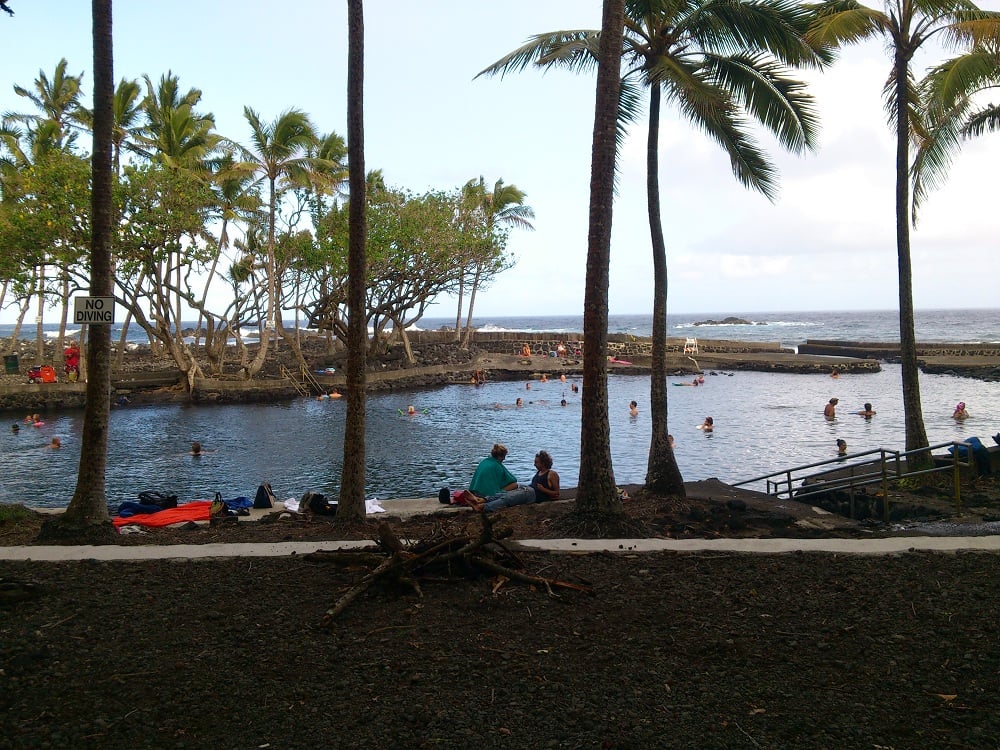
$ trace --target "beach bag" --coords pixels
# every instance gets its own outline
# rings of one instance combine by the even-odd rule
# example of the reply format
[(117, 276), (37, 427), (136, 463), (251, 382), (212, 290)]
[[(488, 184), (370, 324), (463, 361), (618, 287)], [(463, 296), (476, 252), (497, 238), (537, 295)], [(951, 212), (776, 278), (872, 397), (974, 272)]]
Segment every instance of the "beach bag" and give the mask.
[(253, 503), (253, 508), (258, 509), (262, 509), (273, 508), (276, 500), (270, 485), (266, 481), (258, 487)]
[(150, 505), (159, 507), (161, 509), (176, 508), (178, 503), (178, 499), (176, 495), (155, 491), (143, 491), (138, 494), (139, 502), (144, 505)]
[(325, 495), (309, 491), (304, 494), (300, 501), (300, 512), (307, 512), (319, 515), (326, 515), (331, 516), (336, 514), (338, 503), (335, 501), (327, 501)]

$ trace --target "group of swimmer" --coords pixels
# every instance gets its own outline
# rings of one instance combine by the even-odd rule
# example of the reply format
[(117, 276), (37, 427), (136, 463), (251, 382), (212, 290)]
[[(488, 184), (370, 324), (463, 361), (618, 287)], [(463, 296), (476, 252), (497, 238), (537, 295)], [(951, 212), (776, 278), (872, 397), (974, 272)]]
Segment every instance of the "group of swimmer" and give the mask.
[[(32, 426), (37, 428), (46, 425), (39, 413), (28, 414), (23, 421), (23, 424)], [(55, 435), (48, 444), (43, 447), (57, 449), (61, 447), (61, 439)], [(15, 422), (11, 427), (12, 433), (19, 434), (21, 428), (19, 424)]]

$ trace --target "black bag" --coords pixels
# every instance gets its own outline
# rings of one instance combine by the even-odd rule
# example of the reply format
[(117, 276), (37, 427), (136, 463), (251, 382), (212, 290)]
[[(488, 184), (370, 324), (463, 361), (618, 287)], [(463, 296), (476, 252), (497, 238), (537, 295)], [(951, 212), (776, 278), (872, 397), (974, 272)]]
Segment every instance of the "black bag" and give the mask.
[(309, 491), (305, 493), (300, 500), (300, 512), (310, 512), (319, 515), (336, 515), (338, 504), (336, 501), (327, 501), (326, 497), (322, 494)]
[(178, 499), (176, 495), (172, 495), (155, 491), (145, 491), (138, 494), (139, 502), (146, 505), (153, 505), (163, 509), (173, 508), (177, 507)]
[(273, 508), (276, 501), (276, 499), (269, 483), (263, 482), (258, 488), (254, 499), (253, 508), (258, 509)]

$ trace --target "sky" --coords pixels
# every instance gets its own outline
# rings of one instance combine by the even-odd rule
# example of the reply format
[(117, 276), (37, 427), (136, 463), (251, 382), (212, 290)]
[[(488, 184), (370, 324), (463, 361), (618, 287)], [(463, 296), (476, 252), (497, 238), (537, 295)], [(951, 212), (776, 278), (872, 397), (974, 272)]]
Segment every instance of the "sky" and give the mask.
[[(388, 184), (415, 192), (455, 189), (478, 177), (519, 186), (535, 214), (534, 231), (513, 231), (507, 247), (518, 262), (476, 297), (475, 314), (495, 316), (583, 314), (591, 144), (595, 97), (593, 76), (531, 70), (503, 78), (475, 78), (477, 73), (539, 32), (600, 27), (601, 0), (507, 0), (501, 4), (460, 0), (369, 0), (365, 5), (365, 168), (382, 170)], [(843, 50), (837, 64), (825, 73), (805, 72), (822, 118), (819, 150), (804, 156), (784, 154), (764, 133), (759, 136), (780, 171), (780, 192), (774, 203), (738, 184), (721, 149), (666, 106), (661, 117), (660, 187), (669, 276), (669, 314), (896, 309), (898, 304), (894, 217), (894, 145), (880, 95), (891, 61), (880, 39)], [(178, 75), (182, 89), (202, 89), (201, 111), (213, 112), (220, 133), (245, 143), (249, 134), (242, 108), (250, 106), (269, 122), (291, 107), (309, 112), (319, 131), (346, 134), (346, 3), (326, 0), (119, 2), (114, 7), (115, 78), (158, 79), (169, 70)], [(916, 309), (1000, 307), (1000, 215), (995, 176), (1000, 163), (1000, 133), (965, 143), (945, 187), (929, 196), (912, 236), (913, 297)], [(9, 0), (15, 17), (0, 17), (3, 69), (0, 78), (0, 112), (30, 111), (31, 103), (12, 92), (15, 84), (27, 87), (65, 56), (72, 74), (83, 73), (87, 104), (93, 85), (90, 4), (81, 0)], [(614, 208), (609, 306), (611, 314), (648, 314), (652, 308), (652, 265), (645, 192), (645, 118), (634, 126), (620, 156), (620, 183)], [(456, 300), (447, 296), (428, 310), (428, 316), (455, 317)], [(943, 57), (940, 51), (914, 61), (917, 76)], [(980, 0), (980, 8), (1000, 11), (1000, 0)], [(0, 322), (12, 322), (12, 311), (4, 310)]]

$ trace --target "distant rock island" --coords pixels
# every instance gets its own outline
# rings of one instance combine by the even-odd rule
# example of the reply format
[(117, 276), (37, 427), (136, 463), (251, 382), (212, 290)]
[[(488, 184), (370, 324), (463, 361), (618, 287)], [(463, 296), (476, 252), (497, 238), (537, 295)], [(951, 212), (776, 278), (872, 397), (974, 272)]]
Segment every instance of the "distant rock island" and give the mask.
[[(727, 317), (720, 321), (710, 319), (693, 323), (694, 326), (721, 325), (755, 325), (759, 324), (742, 318), (732, 317)], [(766, 325), (766, 323), (759, 323), (761, 325)]]

